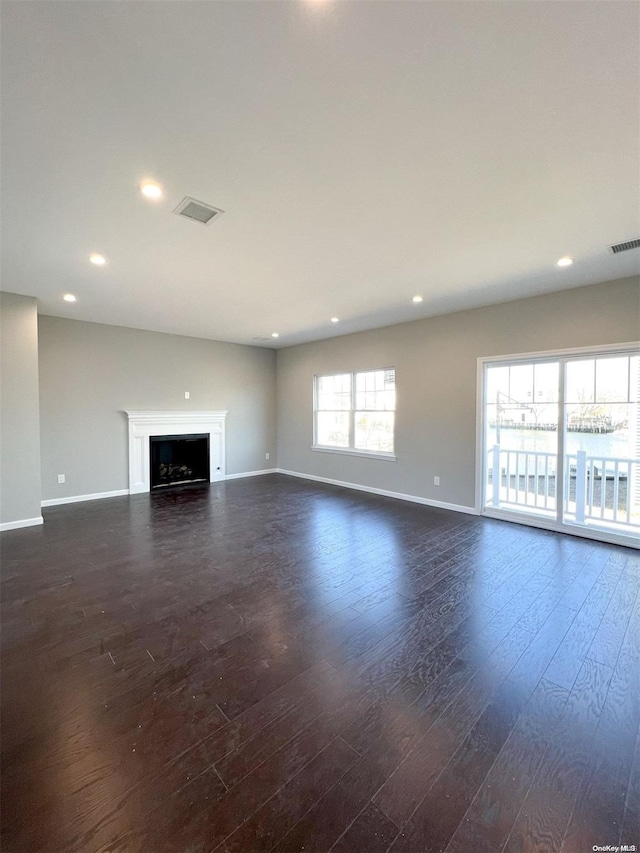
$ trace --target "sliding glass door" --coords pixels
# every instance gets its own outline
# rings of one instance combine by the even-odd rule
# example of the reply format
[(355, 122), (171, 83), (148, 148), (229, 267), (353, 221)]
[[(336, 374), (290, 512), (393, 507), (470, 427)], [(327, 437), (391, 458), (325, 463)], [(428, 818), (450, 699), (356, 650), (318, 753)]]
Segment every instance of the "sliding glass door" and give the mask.
[(561, 355), (484, 361), (482, 373), (482, 506), (484, 513), (541, 523), (559, 530), (567, 526), (633, 539), (640, 536), (640, 352), (602, 352), (586, 355)]

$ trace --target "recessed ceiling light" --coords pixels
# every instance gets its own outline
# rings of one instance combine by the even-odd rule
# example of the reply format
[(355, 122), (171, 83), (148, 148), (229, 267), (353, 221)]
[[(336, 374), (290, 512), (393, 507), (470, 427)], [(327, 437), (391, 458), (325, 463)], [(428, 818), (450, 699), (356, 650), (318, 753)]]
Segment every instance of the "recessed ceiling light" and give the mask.
[(556, 265), (560, 267), (566, 267), (570, 266), (574, 263), (573, 258), (568, 256), (564, 256), (557, 261)]
[(423, 301), (423, 297), (419, 295), (417, 295), (412, 298), (413, 303), (420, 303)]
[(141, 193), (147, 198), (153, 200), (157, 200), (163, 197), (164, 193), (162, 187), (156, 183), (149, 181), (145, 181), (140, 186)]
[(273, 333), (272, 333), (271, 337), (276, 338), (277, 338), (279, 337), (279, 333), (275, 332)]
[(93, 264), (98, 266), (102, 266), (106, 264), (106, 260), (104, 256), (96, 253), (92, 253), (89, 257), (89, 261)]
[(63, 300), (71, 303), (77, 301), (77, 300), (76, 296), (70, 293), (68, 293), (63, 296)]
[(332, 317), (331, 320), (332, 324), (333, 322), (334, 324), (339, 322), (339, 318), (337, 317)]

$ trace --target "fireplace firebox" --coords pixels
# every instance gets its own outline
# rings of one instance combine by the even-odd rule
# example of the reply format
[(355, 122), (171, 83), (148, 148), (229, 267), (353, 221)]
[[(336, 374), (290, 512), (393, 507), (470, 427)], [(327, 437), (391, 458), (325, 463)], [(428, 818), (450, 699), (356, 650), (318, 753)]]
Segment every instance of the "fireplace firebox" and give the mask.
[(199, 482), (209, 482), (209, 434), (191, 434), (183, 435), (150, 436), (150, 486), (153, 490)]

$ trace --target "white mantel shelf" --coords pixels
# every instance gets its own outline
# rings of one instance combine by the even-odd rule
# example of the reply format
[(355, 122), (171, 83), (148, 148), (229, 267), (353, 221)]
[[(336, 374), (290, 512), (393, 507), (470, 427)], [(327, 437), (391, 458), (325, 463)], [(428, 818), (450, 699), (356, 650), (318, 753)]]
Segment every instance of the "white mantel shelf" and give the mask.
[(227, 410), (194, 411), (186, 410), (139, 410), (125, 412), (129, 425), (129, 494), (150, 492), (150, 437), (168, 435), (209, 434), (210, 465), (210, 482), (225, 480), (225, 422)]

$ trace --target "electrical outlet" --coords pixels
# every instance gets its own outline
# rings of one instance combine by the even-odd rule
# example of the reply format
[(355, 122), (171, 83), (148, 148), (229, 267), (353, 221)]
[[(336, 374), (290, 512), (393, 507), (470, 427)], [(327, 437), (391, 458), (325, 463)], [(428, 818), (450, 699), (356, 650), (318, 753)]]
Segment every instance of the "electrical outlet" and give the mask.
[(434, 476), (434, 485), (436, 486), (440, 486), (440, 477), (438, 476)]
[(64, 474), (58, 474), (57, 478), (58, 484), (64, 484), (66, 481), (66, 475)]
[(185, 391), (184, 394), (186, 400), (190, 399), (190, 393), (189, 391)]
[(268, 460), (270, 459), (270, 453), (268, 452), (266, 453), (265, 454), (265, 459)]

